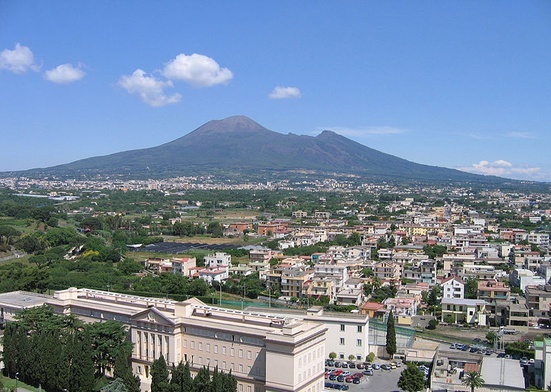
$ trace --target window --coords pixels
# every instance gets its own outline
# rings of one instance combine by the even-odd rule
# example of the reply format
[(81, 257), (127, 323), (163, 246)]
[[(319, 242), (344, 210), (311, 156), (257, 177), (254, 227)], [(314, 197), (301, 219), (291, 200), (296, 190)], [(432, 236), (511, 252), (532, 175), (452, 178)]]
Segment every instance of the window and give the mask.
[(357, 339), (357, 346), (361, 347), (362, 345), (362, 339)]
[(226, 355), (226, 346), (222, 346), (222, 354), (225, 355)]
[(239, 358), (243, 358), (243, 350), (241, 349), (239, 349), (238, 354)]
[(206, 345), (206, 352), (210, 352), (210, 345), (208, 342)]
[(340, 331), (344, 332), (345, 330), (345, 326), (346, 325), (342, 324), (340, 326)]
[(363, 331), (363, 326), (359, 325), (357, 327), (357, 331), (358, 333), (362, 333)]
[(252, 354), (250, 350), (248, 351), (247, 352), (247, 359), (251, 359), (252, 358)]
[(198, 345), (198, 350), (201, 351), (202, 351), (202, 342), (199, 342)]
[(218, 345), (214, 345), (214, 353), (218, 353)]
[(195, 349), (195, 341), (191, 341), (191, 349)]
[(344, 345), (345, 343), (345, 338), (340, 338), (340, 345)]
[(230, 350), (230, 356), (234, 357), (235, 355), (235, 350), (236, 349), (232, 348)]

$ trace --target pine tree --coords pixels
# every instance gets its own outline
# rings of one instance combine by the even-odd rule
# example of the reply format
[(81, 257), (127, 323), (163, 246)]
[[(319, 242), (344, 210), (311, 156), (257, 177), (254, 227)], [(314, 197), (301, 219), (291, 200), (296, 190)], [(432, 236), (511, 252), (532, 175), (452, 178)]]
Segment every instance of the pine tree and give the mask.
[(417, 392), (422, 390), (425, 386), (425, 375), (415, 364), (410, 362), (407, 365), (406, 369), (403, 370), (398, 381), (397, 386), (401, 389), (407, 392)]
[(392, 309), (389, 313), (387, 322), (386, 341), (386, 350), (392, 359), (393, 355), (396, 353), (397, 349), (396, 339), (395, 322)]

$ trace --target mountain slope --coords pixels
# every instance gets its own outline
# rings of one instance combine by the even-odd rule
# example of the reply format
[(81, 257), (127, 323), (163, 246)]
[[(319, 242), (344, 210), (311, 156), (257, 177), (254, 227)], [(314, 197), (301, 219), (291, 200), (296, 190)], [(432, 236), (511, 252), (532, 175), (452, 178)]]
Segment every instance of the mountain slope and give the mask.
[(290, 133), (286, 135), (269, 130), (245, 116), (233, 116), (222, 120), (213, 120), (186, 135), (175, 140), (155, 147), (122, 152), (101, 157), (89, 158), (45, 169), (35, 169), (24, 172), (28, 175), (53, 175), (66, 176), (117, 175), (132, 178), (152, 178), (204, 174), (219, 172), (239, 174), (265, 172), (263, 173), (303, 170), (355, 174), (375, 180), (464, 181), (485, 182), (505, 181), (496, 177), (485, 177), (448, 169), (414, 163), (367, 147), (330, 131), (325, 131), (315, 137), (298, 135)]

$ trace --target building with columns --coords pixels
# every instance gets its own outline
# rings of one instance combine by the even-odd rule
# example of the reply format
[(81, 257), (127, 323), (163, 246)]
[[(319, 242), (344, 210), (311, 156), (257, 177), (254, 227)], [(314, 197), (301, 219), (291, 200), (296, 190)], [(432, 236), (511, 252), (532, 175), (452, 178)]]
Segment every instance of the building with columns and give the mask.
[(13, 315), (27, 307), (46, 305), (52, 306), (57, 314), (74, 314), (86, 322), (117, 320), (123, 322), (128, 328), (130, 339), (134, 345), (131, 361), (134, 373), (140, 377), (143, 391), (149, 391), (151, 381), (150, 368), (154, 360), (163, 355), (169, 366), (180, 361), (188, 361), (194, 374), (203, 366), (216, 367), (232, 374), (237, 380), (239, 392), (318, 392), (324, 390), (324, 364), (327, 327), (322, 323), (296, 318), (263, 313), (232, 310), (208, 306), (196, 299), (180, 302), (87, 289), (71, 288), (55, 292), (53, 296), (38, 295), (33, 293), (17, 292), (0, 294), (0, 308), (7, 321), (13, 319)]

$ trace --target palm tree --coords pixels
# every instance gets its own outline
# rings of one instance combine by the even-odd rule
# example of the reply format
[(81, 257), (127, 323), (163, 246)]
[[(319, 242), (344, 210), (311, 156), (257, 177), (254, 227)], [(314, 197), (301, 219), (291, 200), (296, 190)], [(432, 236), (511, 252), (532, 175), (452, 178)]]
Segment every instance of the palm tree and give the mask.
[(485, 380), (482, 378), (480, 373), (478, 372), (473, 371), (464, 376), (462, 383), (467, 386), (471, 388), (471, 392), (474, 392), (475, 388), (481, 387), (485, 384)]

